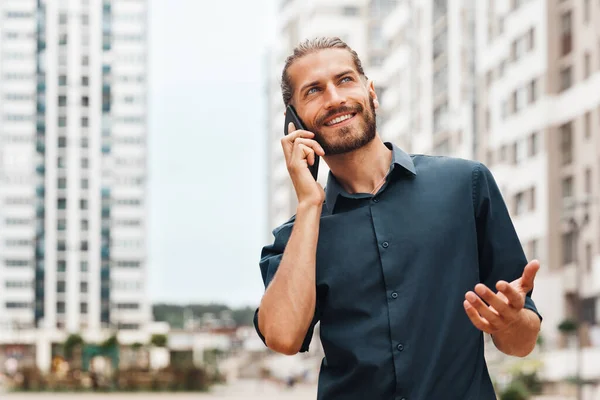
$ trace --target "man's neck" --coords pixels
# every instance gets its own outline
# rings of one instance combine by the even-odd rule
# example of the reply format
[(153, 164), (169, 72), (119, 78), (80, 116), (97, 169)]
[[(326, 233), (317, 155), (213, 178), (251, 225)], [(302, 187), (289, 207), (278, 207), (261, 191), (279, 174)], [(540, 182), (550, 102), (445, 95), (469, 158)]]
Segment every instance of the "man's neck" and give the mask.
[(332, 173), (343, 188), (349, 193), (370, 193), (380, 185), (389, 171), (392, 158), (392, 152), (382, 141), (378, 135), (369, 144), (353, 152), (339, 155), (325, 156), (328, 165)]

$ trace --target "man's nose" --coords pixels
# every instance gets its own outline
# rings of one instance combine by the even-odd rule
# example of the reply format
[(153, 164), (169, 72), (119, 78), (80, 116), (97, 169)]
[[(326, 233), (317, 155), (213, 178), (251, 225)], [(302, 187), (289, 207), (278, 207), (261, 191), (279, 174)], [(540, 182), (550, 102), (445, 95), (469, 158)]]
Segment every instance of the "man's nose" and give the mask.
[(346, 96), (338, 90), (338, 89), (335, 85), (331, 84), (327, 86), (326, 95), (326, 108), (330, 109), (331, 108), (337, 107), (346, 103)]

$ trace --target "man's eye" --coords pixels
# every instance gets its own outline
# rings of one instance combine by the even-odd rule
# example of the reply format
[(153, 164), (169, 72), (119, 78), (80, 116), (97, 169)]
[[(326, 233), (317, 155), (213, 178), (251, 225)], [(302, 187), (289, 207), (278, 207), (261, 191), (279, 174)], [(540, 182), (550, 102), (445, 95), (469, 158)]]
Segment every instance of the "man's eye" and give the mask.
[(350, 81), (353, 80), (349, 77), (346, 77), (342, 78), (341, 82), (345, 82), (346, 80)]
[(312, 88), (308, 90), (307, 93), (308, 94), (310, 94), (314, 91), (312, 90), (317, 90), (317, 88)]

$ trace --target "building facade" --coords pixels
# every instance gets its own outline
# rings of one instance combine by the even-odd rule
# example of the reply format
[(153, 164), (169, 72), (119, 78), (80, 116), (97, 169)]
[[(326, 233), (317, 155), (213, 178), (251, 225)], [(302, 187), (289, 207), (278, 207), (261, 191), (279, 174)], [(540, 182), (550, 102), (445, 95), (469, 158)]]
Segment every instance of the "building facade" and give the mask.
[[(146, 295), (147, 33), (147, 5), (145, 0), (0, 0), (0, 155), (0, 285), (0, 305), (1, 341), (10, 343), (20, 331), (19, 338), (39, 342), (42, 335), (52, 343), (72, 332), (96, 338), (113, 329), (137, 332), (150, 322), (151, 310)], [(49, 350), (38, 349), (38, 359), (46, 359)]]
[[(577, 375), (577, 364), (584, 379), (600, 379), (600, 268), (598, 254), (600, 247), (600, 224), (597, 201), (600, 171), (599, 145), (600, 123), (600, 3), (591, 1), (575, 1), (516, 0), (508, 2), (478, 2), (478, 82), (480, 97), (478, 113), (481, 121), (479, 155), (493, 170), (501, 186), (528, 257), (540, 259), (542, 267), (538, 277), (534, 296), (545, 319), (542, 328), (544, 341), (545, 377), (556, 381)], [(583, 349), (577, 352), (573, 336), (558, 327), (568, 321), (578, 321), (582, 328), (579, 336)], [(578, 363), (578, 353), (583, 362)]]
[(385, 117), (380, 126), (380, 133), (383, 139), (395, 142), (407, 151), (414, 153), (448, 155), (472, 159), (475, 153), (476, 126), (475, 33), (474, 0), (427, 1), (423, 0), (405, 0), (398, 3), (383, 21), (383, 36), (388, 48), (383, 63), (383, 80), (388, 89), (381, 95), (381, 103)]
[[(551, 382), (563, 381), (579, 372), (584, 379), (600, 379), (600, 205), (600, 3), (590, 0), (575, 1), (525, 0), (405, 0), (394, 2), (367, 2), (363, 18), (353, 20), (352, 32), (366, 32), (365, 39), (350, 43), (363, 59), (367, 75), (374, 79), (381, 106), (378, 116), (378, 129), (383, 139), (396, 143), (408, 152), (452, 156), (482, 161), (491, 169), (501, 190), (528, 258), (541, 260), (542, 268), (537, 276), (534, 297), (544, 318), (541, 335), (543, 342), (535, 356), (543, 361), (542, 377)], [(271, 229), (291, 216), (295, 209), (293, 189), (290, 185), (279, 143), (283, 113), (277, 82), (279, 77), (273, 74), (270, 123), (271, 174), (269, 224)], [(281, 30), (280, 51), (286, 54), (301, 37), (318, 33), (344, 35), (346, 27), (325, 24), (322, 28), (302, 31), (296, 36), (288, 36), (289, 30)], [(299, 17), (298, 9), (289, 2), (282, 9), (284, 26), (312, 26)], [(577, 352), (576, 336), (566, 331), (570, 321), (579, 321), (582, 350)], [(327, 16), (308, 14), (317, 27)], [(390, 7), (377, 15), (372, 12), (382, 5)]]

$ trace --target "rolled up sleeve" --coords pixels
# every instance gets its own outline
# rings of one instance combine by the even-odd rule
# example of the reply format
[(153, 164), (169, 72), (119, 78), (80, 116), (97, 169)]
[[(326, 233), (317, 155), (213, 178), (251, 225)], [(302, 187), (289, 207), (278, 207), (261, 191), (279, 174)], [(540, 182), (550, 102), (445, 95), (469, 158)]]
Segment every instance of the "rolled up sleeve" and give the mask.
[[(480, 281), (497, 293), (496, 284), (499, 280), (510, 282), (521, 277), (524, 269), (528, 262), (504, 200), (493, 176), (489, 169), (479, 162), (474, 168), (472, 176), (473, 190), (473, 204), (476, 218)], [(526, 294), (525, 307), (536, 313), (541, 320), (543, 320), (532, 298), (533, 289)]]
[[(261, 253), (259, 265), (264, 286), (266, 290), (276, 273), (279, 266), (288, 240), (293, 226), (293, 218), (285, 224), (277, 228), (273, 231), (274, 239), (273, 243), (263, 247)], [(307, 352), (311, 343), (315, 326), (319, 319), (318, 307), (317, 306), (313, 319), (304, 339), (301, 347), (300, 352)], [(262, 341), (266, 346), (266, 341), (264, 336), (259, 327), (258, 318), (259, 306), (254, 313), (253, 323), (257, 334)]]

